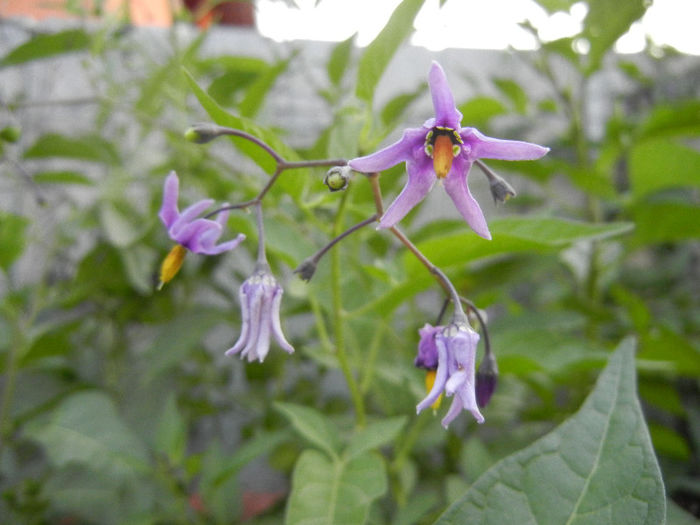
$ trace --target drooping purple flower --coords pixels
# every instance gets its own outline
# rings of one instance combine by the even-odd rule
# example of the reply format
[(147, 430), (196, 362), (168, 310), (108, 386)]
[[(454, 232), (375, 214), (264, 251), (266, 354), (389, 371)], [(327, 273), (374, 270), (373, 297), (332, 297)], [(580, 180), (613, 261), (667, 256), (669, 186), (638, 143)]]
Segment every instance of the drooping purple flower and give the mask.
[(283, 290), (274, 277), (267, 268), (260, 268), (243, 283), (239, 292), (242, 311), (242, 330), (239, 338), (233, 347), (226, 351), (226, 355), (234, 355), (240, 352), (241, 358), (247, 357), (249, 362), (255, 360), (262, 362), (268, 353), (270, 344), (270, 336), (273, 336), (281, 348), (289, 353), (293, 353), (294, 349), (286, 339), (282, 331), (280, 323), (280, 306)]
[(435, 335), (443, 330), (445, 326), (432, 326), (426, 322), (423, 328), (419, 329), (419, 334), (420, 338), (418, 346), (418, 353), (413, 364), (417, 367), (429, 370), (433, 370), (437, 369), (438, 363), (438, 353), (435, 339)]
[(471, 194), (467, 185), (469, 171), (475, 159), (526, 160), (535, 160), (545, 155), (550, 149), (532, 143), (487, 137), (473, 127), (461, 127), (462, 115), (457, 109), (443, 69), (437, 62), (433, 62), (429, 74), (429, 83), (435, 112), (435, 116), (424, 123), (422, 128), (407, 128), (399, 141), (375, 153), (351, 160), (348, 164), (355, 170), (367, 173), (383, 171), (401, 162), (406, 162), (408, 181), (399, 195), (388, 208), (380, 220), (379, 228), (390, 228), (398, 222), (419, 202), (424, 198), (438, 179), (443, 181), (445, 189), (460, 213), (472, 229), (486, 240), (491, 238), (482, 210)]
[(159, 290), (166, 283), (173, 279), (181, 267), (188, 250), (199, 254), (216, 255), (233, 249), (245, 239), (245, 234), (240, 234), (234, 239), (220, 244), (216, 244), (221, 235), (229, 214), (228, 210), (220, 211), (215, 221), (204, 218), (197, 218), (205, 209), (212, 205), (214, 201), (210, 199), (201, 200), (190, 206), (180, 213), (178, 207), (179, 180), (175, 172), (171, 171), (164, 183), (163, 199), (159, 216), (168, 231), (169, 237), (177, 243), (170, 251), (161, 264)]
[(477, 404), (475, 393), (475, 370), (476, 348), (480, 336), (465, 324), (454, 322), (446, 327), (432, 327), (428, 325), (421, 330), (421, 342), (426, 341), (421, 356), (421, 347), (419, 343), (419, 355), (415, 362), (433, 362), (437, 353), (437, 368), (433, 386), (427, 396), (417, 406), (418, 413), (435, 403), (443, 392), (449, 397), (455, 397), (441, 424), (446, 428), (459, 414), (463, 410), (470, 411), (478, 423), (483, 423), (484, 419)]
[(220, 212), (214, 220), (197, 217), (214, 203), (214, 199), (204, 199), (193, 204), (180, 213), (178, 208), (179, 178), (172, 170), (165, 180), (162, 205), (159, 214), (161, 220), (167, 229), (170, 238), (180, 245), (195, 253), (210, 255), (216, 255), (233, 249), (245, 239), (245, 234), (240, 234), (234, 239), (217, 245), (216, 243), (220, 238), (229, 215), (228, 209)]

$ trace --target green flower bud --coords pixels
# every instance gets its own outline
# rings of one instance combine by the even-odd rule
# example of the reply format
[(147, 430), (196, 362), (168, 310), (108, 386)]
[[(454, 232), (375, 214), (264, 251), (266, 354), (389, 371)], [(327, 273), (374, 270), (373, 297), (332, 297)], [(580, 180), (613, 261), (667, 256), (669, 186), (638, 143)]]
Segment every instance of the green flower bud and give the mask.
[(330, 169), (327, 173), (324, 179), (324, 184), (328, 187), (331, 192), (340, 191), (346, 189), (350, 180), (352, 169), (348, 166), (337, 166)]
[(196, 124), (186, 130), (183, 137), (188, 141), (200, 144), (207, 143), (221, 135), (221, 128), (217, 125), (206, 123), (201, 124)]
[(20, 127), (15, 125), (11, 125), (3, 128), (0, 132), (0, 137), (3, 141), (14, 143), (18, 141), (21, 136), (22, 131)]

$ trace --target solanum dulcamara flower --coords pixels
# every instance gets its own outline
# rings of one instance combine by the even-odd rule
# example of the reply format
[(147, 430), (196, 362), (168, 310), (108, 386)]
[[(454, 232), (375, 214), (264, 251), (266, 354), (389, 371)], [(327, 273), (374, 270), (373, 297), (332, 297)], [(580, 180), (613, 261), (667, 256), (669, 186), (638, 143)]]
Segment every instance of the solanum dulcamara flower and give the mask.
[(348, 165), (355, 170), (366, 173), (378, 172), (389, 168), (401, 162), (406, 162), (408, 181), (399, 195), (388, 208), (380, 220), (379, 228), (390, 228), (398, 222), (419, 202), (428, 194), (436, 180), (440, 180), (460, 213), (472, 229), (483, 238), (491, 238), (482, 210), (471, 194), (467, 185), (469, 171), (475, 159), (534, 160), (545, 155), (550, 149), (532, 143), (487, 137), (472, 127), (461, 127), (462, 115), (457, 109), (443, 69), (437, 62), (433, 62), (429, 74), (429, 82), (435, 116), (425, 122), (421, 128), (407, 128), (399, 141), (375, 153), (351, 160)]
[(448, 411), (441, 423), (445, 428), (464, 410), (470, 411), (479, 424), (485, 421), (477, 404), (475, 392), (475, 369), (476, 351), (479, 335), (465, 323), (454, 321), (446, 326), (433, 326), (426, 324), (419, 332), (421, 338), (415, 365), (435, 371), (433, 383), (427, 396), (417, 406), (418, 413), (439, 401), (444, 391), (447, 397), (453, 396), (453, 401)]
[(178, 208), (179, 180), (176, 172), (172, 171), (165, 179), (162, 205), (158, 215), (166, 228), (171, 239), (177, 243), (163, 261), (161, 267), (159, 288), (172, 279), (177, 273), (182, 265), (185, 256), (188, 250), (198, 254), (213, 255), (219, 254), (233, 249), (245, 239), (245, 234), (240, 234), (234, 239), (217, 245), (216, 243), (220, 238), (229, 215), (227, 210), (221, 211), (214, 220), (196, 217), (214, 203), (214, 199), (204, 199), (193, 204), (180, 213)]
[(226, 355), (234, 355), (240, 352), (241, 358), (247, 357), (249, 362), (256, 360), (262, 362), (268, 353), (272, 335), (281, 348), (289, 353), (294, 353), (294, 348), (286, 339), (282, 331), (280, 321), (280, 306), (283, 290), (269, 270), (266, 264), (259, 264), (255, 272), (242, 285), (239, 291), (243, 322), (240, 337), (233, 347), (226, 351)]

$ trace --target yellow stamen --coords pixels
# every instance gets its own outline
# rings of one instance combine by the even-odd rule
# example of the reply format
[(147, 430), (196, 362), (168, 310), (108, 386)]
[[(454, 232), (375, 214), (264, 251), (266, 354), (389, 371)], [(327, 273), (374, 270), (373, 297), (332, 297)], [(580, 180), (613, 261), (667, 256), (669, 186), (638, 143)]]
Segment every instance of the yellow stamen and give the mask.
[[(426, 391), (429, 392), (432, 390), (435, 380), (436, 374), (436, 370), (428, 370), (425, 379)], [(434, 411), (439, 408), (442, 400), (442, 393), (431, 406)]]
[(164, 259), (160, 271), (160, 282), (157, 288), (158, 290), (162, 289), (163, 285), (173, 279), (183, 264), (184, 258), (187, 252), (186, 248), (179, 244), (176, 244)]
[(433, 160), (435, 173), (439, 179), (446, 177), (451, 168), (454, 156), (453, 153), (453, 145), (452, 141), (448, 135), (438, 135), (435, 139), (433, 153)]

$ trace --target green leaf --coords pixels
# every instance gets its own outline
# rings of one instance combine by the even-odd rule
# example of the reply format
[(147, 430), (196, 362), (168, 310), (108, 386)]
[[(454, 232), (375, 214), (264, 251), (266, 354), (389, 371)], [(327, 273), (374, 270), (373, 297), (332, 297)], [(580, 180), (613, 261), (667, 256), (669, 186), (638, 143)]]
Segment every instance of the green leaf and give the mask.
[(440, 525), (461, 524), (468, 515), (470, 524), (507, 523), (565, 524), (574, 525), (663, 524), (665, 519), (665, 493), (660, 471), (636, 394), (636, 380), (633, 340), (627, 339), (610, 358), (594, 389), (578, 412), (553, 431), (526, 448), (502, 460), (477, 480), (462, 498), (446, 511), (436, 523)]
[(641, 17), (650, 3), (643, 0), (627, 0), (623, 2), (616, 0), (588, 0), (589, 11), (584, 21), (583, 35), (589, 40), (590, 44), (588, 72), (593, 72), (599, 68), (602, 58), (618, 39), (629, 29), (630, 25)]
[(155, 439), (155, 446), (157, 450), (165, 454), (169, 459), (173, 465), (179, 465), (184, 456), (187, 439), (187, 431), (186, 424), (178, 409), (175, 395), (171, 393), (168, 397), (160, 416), (156, 430)]
[(482, 127), (486, 125), (490, 119), (498, 115), (507, 113), (506, 107), (498, 100), (494, 98), (485, 96), (478, 96), (471, 99), (467, 102), (458, 106), (458, 110), (463, 114), (463, 123), (468, 123), (469, 126)]
[(124, 210), (110, 202), (104, 202), (99, 208), (99, 212), (100, 224), (105, 233), (107, 238), (111, 244), (119, 248), (126, 248), (138, 239), (143, 233), (143, 224), (137, 223), (137, 218), (128, 210)]
[[(205, 91), (201, 89), (189, 72), (183, 70), (192, 90), (202, 106), (216, 124), (237, 129), (250, 134), (265, 142), (274, 149), (284, 158), (289, 161), (299, 160), (299, 155), (279, 139), (275, 133), (259, 126), (249, 119), (232, 115), (219, 106)], [(266, 172), (270, 173), (274, 171), (276, 164), (273, 158), (263, 149), (249, 141), (238, 137), (231, 137), (231, 139), (241, 152), (249, 157)], [(277, 184), (283, 191), (297, 198), (305, 186), (298, 183), (298, 179), (307, 180), (307, 170), (295, 170), (295, 177), (281, 177)]]
[(384, 126), (388, 128), (392, 128), (396, 125), (408, 107), (420, 96), (424, 93), (427, 87), (427, 83), (422, 83), (417, 89), (411, 92), (403, 93), (396, 96), (389, 100), (382, 109), (380, 115), (381, 120)]
[(276, 402), (274, 405), (277, 410), (288, 419), (298, 434), (325, 452), (331, 457), (336, 457), (340, 442), (340, 437), (334, 425), (320, 412), (311, 408), (294, 404), (281, 402)]
[(275, 83), (278, 77), (287, 69), (291, 59), (286, 59), (268, 68), (260, 75), (256, 79), (247, 90), (245, 96), (239, 105), (240, 111), (242, 117), (251, 118), (255, 117), (262, 106), (266, 96)]
[(647, 361), (655, 366), (653, 368), (663, 372), (670, 372), (689, 377), (696, 377), (700, 375), (700, 350), (687, 339), (664, 326), (659, 326), (655, 329), (641, 338), (638, 359)]
[(522, 114), (526, 112), (528, 101), (528, 96), (522, 87), (516, 82), (507, 78), (496, 78), (492, 80), (496, 86), (510, 101), (517, 112)]
[(7, 271), (17, 258), (22, 254), (25, 244), (25, 233), (26, 229), (29, 224), (29, 220), (24, 217), (0, 211), (0, 251), (0, 267)]
[(90, 186), (94, 185), (94, 182), (84, 174), (73, 171), (47, 171), (34, 174), (32, 178), (37, 184), (43, 184), (77, 185)]
[(633, 195), (637, 199), (653, 192), (668, 188), (674, 188), (686, 186), (700, 186), (700, 152), (677, 142), (663, 138), (646, 140), (635, 145), (630, 152), (629, 160), (630, 182)]
[(52, 34), (42, 34), (36, 35), (26, 42), (18, 46), (5, 55), (0, 61), (0, 68), (3, 67), (25, 63), (34, 60), (46, 58), (57, 55), (72, 52), (84, 50), (88, 48), (90, 44), (90, 35), (81, 29), (72, 29)]
[(27, 427), (27, 435), (43, 445), (46, 454), (53, 465), (60, 468), (75, 462), (83, 465), (96, 472), (106, 472), (117, 478), (132, 476), (147, 469), (148, 458), (145, 446), (125, 424), (118, 413), (111, 399), (104, 394), (96, 391), (83, 391), (66, 398), (53, 412), (48, 422), (43, 424), (36, 422)]
[(413, 21), (423, 4), (424, 0), (403, 0), (392, 14), (389, 20), (377, 37), (368, 45), (359, 61), (356, 93), (357, 97), (371, 104), (376, 86), (389, 63), (402, 42), (413, 32)]
[(344, 456), (349, 459), (380, 447), (393, 441), (405, 425), (407, 417), (403, 416), (402, 417), (392, 418), (370, 424), (365, 428), (352, 436), (349, 445), (345, 451)]
[(700, 100), (691, 100), (671, 105), (662, 105), (655, 107), (651, 113), (642, 125), (640, 129), (640, 136), (644, 138), (666, 136), (689, 135), (696, 136), (700, 134)]
[(285, 525), (361, 525), (366, 522), (371, 503), (385, 493), (387, 486), (385, 466), (382, 457), (376, 454), (367, 453), (345, 461), (337, 458), (333, 460), (314, 450), (307, 450), (302, 453), (295, 467), (292, 480), (292, 491), (288, 503)]
[(36, 141), (24, 154), (24, 158), (51, 158), (55, 157), (82, 160), (102, 163), (110, 165), (118, 165), (121, 161), (118, 153), (112, 143), (97, 135), (87, 135), (75, 138), (53, 133), (40, 136)]
[(329, 79), (333, 85), (338, 86), (342, 80), (348, 65), (351, 55), (355, 37), (353, 34), (351, 37), (337, 44), (332, 51), (327, 64), (327, 72)]
[(700, 237), (700, 206), (688, 203), (668, 202), (640, 202), (632, 208), (631, 213), (636, 226), (632, 241), (635, 246), (658, 243), (675, 242)]

